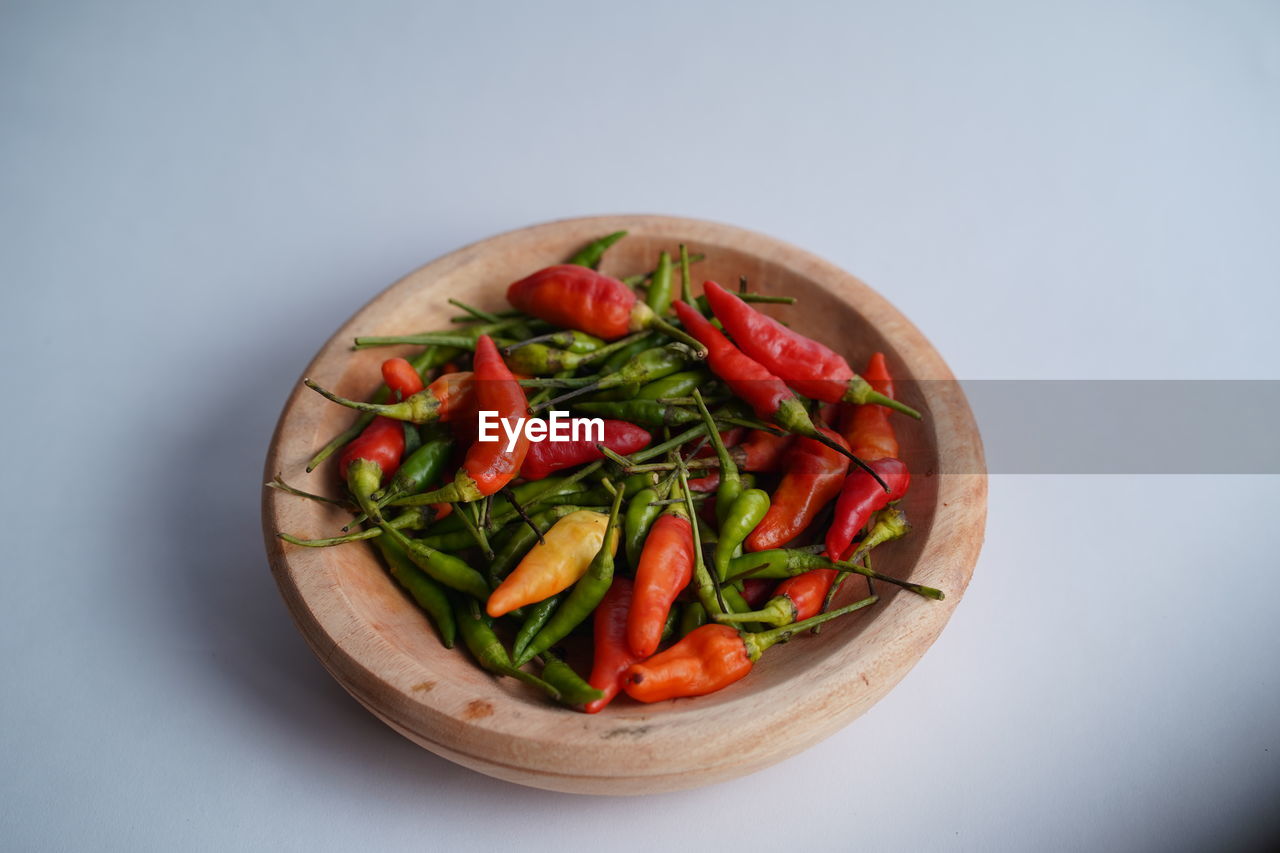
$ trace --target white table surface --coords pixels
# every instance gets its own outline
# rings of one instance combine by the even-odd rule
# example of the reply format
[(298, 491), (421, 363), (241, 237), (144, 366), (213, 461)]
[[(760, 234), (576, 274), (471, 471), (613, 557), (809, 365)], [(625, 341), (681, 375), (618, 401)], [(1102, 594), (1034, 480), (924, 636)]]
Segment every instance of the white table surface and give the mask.
[(0, 847), (12, 849), (558, 849), (1042, 849), (1164, 850), (1257, 843), (1280, 830), (1280, 636), (1276, 616), (1278, 477), (992, 475), (987, 541), (968, 594), (940, 640), (902, 684), (865, 716), (818, 747), (755, 776), (697, 791), (640, 799), (599, 799), (526, 790), (466, 771), (411, 745), (365, 712), (327, 676), (294, 629), (267, 570), (257, 520), (262, 459), (282, 400), (320, 342), (372, 294), (425, 260), (500, 231), (554, 218), (608, 212), (662, 212), (731, 222), (794, 241), (863, 277), (915, 320), (963, 379), (1277, 379), (1280, 300), (1280, 8), (1273, 3), (605, 4), (258, 3), (6, 3), (0, 10), (0, 324), (6, 536), (0, 667)]

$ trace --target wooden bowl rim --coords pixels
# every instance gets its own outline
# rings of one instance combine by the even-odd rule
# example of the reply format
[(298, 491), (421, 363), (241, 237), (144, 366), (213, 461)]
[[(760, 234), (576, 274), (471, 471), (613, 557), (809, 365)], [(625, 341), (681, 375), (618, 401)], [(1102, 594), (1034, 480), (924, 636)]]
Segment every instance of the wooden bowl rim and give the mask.
[[(751, 772), (805, 748), (848, 723), (891, 689), (932, 644), (962, 597), (980, 550), (986, 514), (985, 465), (980, 435), (962, 391), (954, 380), (923, 383), (940, 459), (948, 460), (948, 469), (973, 474), (939, 476), (935, 518), (916, 565), (945, 564), (951, 584), (945, 602), (924, 602), (907, 595), (894, 596), (876, 618), (902, 620), (909, 607), (914, 627), (869, 650), (857, 641), (836, 649), (810, 669), (705, 709), (683, 706), (679, 714), (664, 713), (665, 702), (619, 721), (608, 713), (587, 716), (550, 705), (528, 705), (515, 712), (459, 719), (459, 709), (475, 702), (474, 692), (442, 680), (425, 692), (413, 691), (405, 674), (423, 665), (386, 639), (358, 613), (340, 585), (323, 585), (314, 567), (325, 553), (287, 548), (276, 538), (284, 501), (293, 500), (272, 489), (263, 490), (263, 530), (271, 568), (294, 621), (325, 667), (350, 693), (393, 728), (436, 753), (495, 776), (548, 789), (605, 793), (677, 789)], [(770, 236), (717, 222), (657, 215), (614, 215), (563, 219), (509, 231), (465, 246), (418, 268), (375, 296), (334, 333), (303, 372), (322, 381), (349, 355), (347, 344), (366, 315), (466, 266), (485, 254), (515, 251), (545, 242), (584, 241), (622, 229), (666, 240), (729, 248), (761, 257), (830, 288), (894, 343), (914, 377), (953, 380), (950, 369), (922, 334), (884, 298), (853, 275), (808, 252)], [(315, 451), (287, 427), (302, 408), (324, 402), (298, 383), (284, 406), (264, 465), (267, 479)], [(733, 732), (733, 750), (701, 730), (713, 724), (718, 731)], [(626, 733), (638, 729), (637, 720), (643, 724), (642, 744)], [(939, 530), (944, 507), (949, 522)], [(638, 749), (644, 760), (631, 762)]]

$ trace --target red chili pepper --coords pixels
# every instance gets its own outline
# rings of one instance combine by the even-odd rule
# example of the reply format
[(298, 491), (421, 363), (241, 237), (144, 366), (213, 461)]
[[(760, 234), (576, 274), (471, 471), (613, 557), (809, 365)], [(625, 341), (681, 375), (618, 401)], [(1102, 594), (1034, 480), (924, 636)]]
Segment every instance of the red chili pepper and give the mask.
[(744, 599), (753, 609), (758, 607), (770, 598), (775, 585), (775, 581), (761, 578), (747, 578), (742, 581), (743, 585), (742, 595)]
[(780, 469), (782, 460), (793, 438), (790, 434), (779, 435), (765, 430), (752, 430), (744, 441), (735, 448), (731, 448), (731, 454), (740, 470), (755, 472), (773, 472)]
[[(890, 417), (890, 410), (879, 404), (845, 406), (841, 419), (841, 432), (856, 455), (867, 461), (883, 458), (898, 458), (899, 446)], [(894, 387), (883, 353), (877, 352), (872, 355), (864, 376), (877, 392), (888, 398), (894, 397)]]
[(818, 615), (822, 610), (832, 585), (841, 573), (836, 569), (818, 568), (787, 579), (778, 585), (774, 596), (762, 605), (752, 604), (752, 610), (748, 612), (720, 614), (716, 616), (717, 621), (733, 623), (754, 622), (778, 626), (786, 625)]
[(507, 294), (508, 301), (518, 310), (559, 326), (583, 331), (606, 340), (615, 340), (633, 332), (655, 328), (690, 345), (700, 352), (702, 348), (698, 342), (663, 320), (624, 283), (584, 266), (567, 264), (548, 267), (510, 285)]
[(821, 343), (799, 334), (759, 311), (713, 281), (706, 281), (703, 288), (710, 307), (741, 349), (802, 394), (826, 402), (879, 403), (916, 418), (920, 417), (918, 412), (876, 391), (867, 380), (854, 373), (845, 359)]
[(887, 493), (870, 475), (860, 469), (852, 471), (845, 479), (837, 500), (833, 521), (825, 536), (826, 556), (832, 559), (844, 559), (844, 555), (850, 551), (854, 537), (863, 529), (874, 513), (892, 501), (901, 498), (910, 484), (910, 475), (905, 464), (894, 458), (880, 458), (869, 463), (891, 490)]
[(863, 600), (791, 625), (756, 633), (740, 633), (737, 629), (721, 624), (706, 624), (694, 630), (673, 646), (645, 661), (631, 665), (624, 677), (624, 689), (632, 698), (645, 703), (680, 697), (704, 695), (726, 687), (747, 675), (763, 652), (776, 643), (787, 639), (794, 634), (874, 603), (878, 599), (873, 596)]
[[(707, 362), (711, 368), (730, 388), (733, 392), (746, 401), (760, 418), (773, 421), (793, 433), (809, 437), (820, 442), (827, 440), (810, 418), (802, 403), (780, 378), (736, 347), (702, 315), (683, 301), (677, 299), (673, 304), (679, 318), (686, 330), (701, 342), (708, 350)], [(842, 452), (848, 453), (847, 448), (841, 442)]]
[(605, 458), (596, 445), (601, 444), (619, 454), (626, 455), (647, 447), (652, 440), (649, 432), (641, 427), (625, 421), (604, 419), (603, 441), (584, 440), (574, 441), (552, 441), (548, 440), (532, 442), (521, 470), (521, 476), (527, 480), (541, 480), (556, 471)]
[(523, 429), (519, 429), (513, 449), (508, 451), (508, 429), (514, 430), (519, 420), (527, 417), (527, 400), (523, 389), (500, 356), (491, 338), (482, 334), (477, 340), (473, 361), (473, 395), (477, 410), (496, 413), (497, 418), (505, 425), (499, 428), (499, 439), (491, 441), (475, 441), (469, 447), (452, 483), (416, 498), (420, 503), (474, 501), (500, 491), (518, 475), (529, 449), (530, 442)]
[(673, 602), (692, 579), (694, 562), (692, 526), (681, 510), (669, 509), (653, 525), (648, 534), (635, 571), (635, 587), (627, 625), (627, 641), (632, 653), (642, 660), (653, 654), (660, 643), (664, 625)]
[(381, 371), (385, 384), (392, 393), (393, 398), (404, 399), (423, 390), (425, 386), (420, 375), (410, 362), (405, 359), (397, 357), (385, 360), (382, 364)]
[(614, 577), (609, 589), (595, 611), (593, 621), (594, 650), (592, 671), (588, 683), (603, 693), (602, 697), (585, 705), (586, 713), (599, 713), (622, 689), (622, 678), (627, 669), (641, 659), (631, 653), (627, 638), (627, 624), (633, 593), (633, 583), (626, 577)]
[[(839, 493), (848, 469), (848, 460), (825, 445), (803, 437), (797, 437), (785, 454), (782, 466), (785, 473), (772, 496), (769, 510), (745, 542), (747, 551), (759, 551), (781, 547), (804, 531), (826, 504), (835, 499)], [(834, 431), (823, 428), (828, 438), (844, 447), (844, 440)]]
[[(354, 440), (345, 447), (339, 457), (339, 473), (347, 483), (350, 491), (362, 508), (385, 479), (391, 477), (399, 467), (405, 448), (404, 426), (400, 421), (384, 417), (376, 417)], [(408, 396), (422, 390), (423, 384), (420, 376), (410, 363), (400, 357), (383, 361), (381, 372), (385, 383), (394, 395)]]

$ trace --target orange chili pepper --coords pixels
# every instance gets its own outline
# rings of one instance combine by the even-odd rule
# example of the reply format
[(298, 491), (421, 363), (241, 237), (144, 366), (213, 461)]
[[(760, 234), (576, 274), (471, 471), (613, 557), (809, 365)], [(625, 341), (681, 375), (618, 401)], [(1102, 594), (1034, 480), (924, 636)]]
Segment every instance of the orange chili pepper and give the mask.
[(635, 586), (627, 623), (627, 641), (632, 653), (642, 659), (652, 655), (660, 643), (664, 625), (671, 607), (676, 598), (692, 579), (694, 562), (692, 527), (682, 504), (673, 504), (653, 525), (648, 534), (635, 571)]
[(586, 713), (598, 713), (621, 691), (623, 676), (628, 668), (642, 659), (631, 652), (627, 639), (627, 623), (633, 595), (633, 584), (629, 578), (615, 577), (610, 588), (595, 611), (593, 619), (593, 636), (594, 640), (593, 667), (588, 683), (603, 693), (602, 697), (585, 705)]
[[(760, 551), (781, 547), (804, 531), (823, 508), (839, 494), (848, 468), (848, 459), (825, 445), (798, 435), (783, 458), (783, 477), (772, 496), (769, 511), (745, 542), (747, 551)], [(824, 427), (823, 431), (829, 440), (846, 446), (843, 438), (833, 431)]]
[(624, 681), (624, 689), (633, 699), (648, 703), (674, 698), (704, 695), (724, 688), (746, 676), (765, 650), (799, 632), (874, 603), (878, 598), (872, 596), (852, 604), (790, 625), (756, 633), (743, 633), (726, 625), (711, 622), (696, 629), (668, 649), (628, 669)]
[[(489, 596), (486, 607), (488, 615), (496, 618), (518, 608), (542, 601), (570, 587), (584, 575), (604, 543), (608, 517), (600, 513), (587, 510), (578, 510), (558, 520), (531, 549), (515, 568)], [(615, 536), (611, 543), (616, 553), (617, 541)]]

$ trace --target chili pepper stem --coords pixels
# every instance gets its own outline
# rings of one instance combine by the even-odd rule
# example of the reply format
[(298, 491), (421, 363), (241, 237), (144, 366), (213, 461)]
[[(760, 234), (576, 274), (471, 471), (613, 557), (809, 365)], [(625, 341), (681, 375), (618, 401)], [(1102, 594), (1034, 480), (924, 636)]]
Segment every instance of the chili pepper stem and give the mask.
[(264, 484), (265, 486), (296, 496), (320, 502), (332, 504), (347, 509), (351, 509), (351, 504), (344, 500), (331, 498), (298, 489), (287, 484), (278, 474), (273, 480)]
[(796, 606), (787, 596), (779, 596), (770, 600), (766, 606), (760, 610), (734, 613), (730, 612), (714, 616), (715, 621), (723, 623), (746, 622), (761, 622), (776, 626), (782, 626), (794, 622), (796, 615)]
[(876, 391), (868, 381), (861, 376), (855, 374), (853, 378), (849, 380), (841, 402), (860, 404), (872, 404), (881, 405), (918, 420), (922, 418), (921, 414), (913, 408), (891, 397)]
[(359, 436), (372, 420), (374, 416), (372, 413), (363, 413), (348, 429), (336, 436), (314, 455), (305, 468), (305, 473), (311, 473), (330, 456), (340, 448), (344, 446)]
[(694, 563), (694, 580), (700, 602), (710, 615), (715, 616), (729, 611), (718, 584), (707, 569), (702, 552), (700, 532), (697, 522), (697, 511), (688, 484), (686, 471), (681, 466), (677, 472), (681, 488), (686, 500), (692, 530)]
[(494, 556), (493, 551), (481, 526), (476, 519), (471, 517), (471, 513), (475, 510), (477, 503), (473, 502), (466, 505), (453, 504), (454, 511), (464, 526), (471, 535), (487, 559), (492, 560)]
[(870, 606), (878, 601), (878, 596), (871, 596), (852, 604), (791, 624), (756, 633), (741, 633), (742, 640), (747, 650), (748, 657), (753, 661), (758, 660), (762, 653), (776, 643), (785, 642), (795, 634), (814, 627), (851, 612)]
[(502, 318), (490, 312), (484, 311), (459, 300), (454, 298), (448, 298), (448, 303), (483, 321), (496, 324), (502, 322)]
[(367, 403), (344, 398), (322, 387), (309, 378), (304, 378), (304, 384), (327, 399), (340, 405), (363, 412), (421, 424), (431, 422), (439, 416), (439, 402), (428, 392), (420, 392), (399, 403), (393, 404), (385, 404)]
[(511, 488), (509, 486), (502, 488), (501, 492), (508, 502), (525, 524), (529, 526), (537, 536), (537, 539), (540, 544), (545, 544), (545, 540), (541, 531), (536, 524), (531, 518), (524, 507), (520, 504)]

